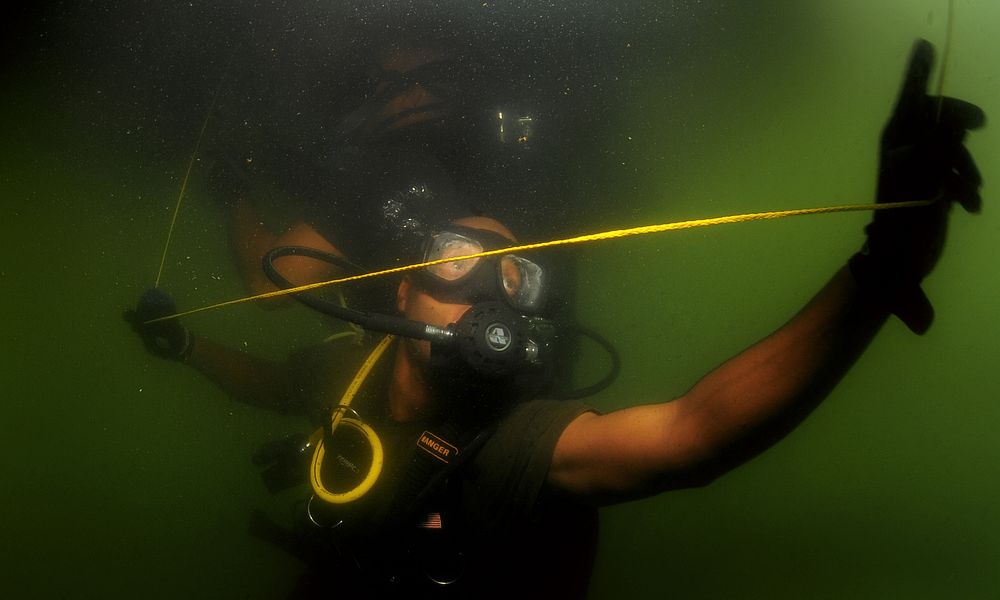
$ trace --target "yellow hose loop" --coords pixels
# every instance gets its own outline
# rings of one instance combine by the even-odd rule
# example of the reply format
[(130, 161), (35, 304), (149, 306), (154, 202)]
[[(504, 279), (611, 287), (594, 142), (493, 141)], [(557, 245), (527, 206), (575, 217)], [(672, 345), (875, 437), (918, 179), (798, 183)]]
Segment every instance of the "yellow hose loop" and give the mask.
[(323, 440), (322, 429), (315, 432), (311, 438), (315, 445), (310, 468), (310, 482), (317, 497), (329, 503), (340, 504), (354, 501), (369, 491), (381, 472), (384, 459), (383, 446), (375, 431), (361, 420), (343, 416), (372, 369), (396, 337), (392, 335), (385, 335), (368, 355), (342, 396), (340, 402), (331, 412), (331, 434), (342, 424), (354, 429), (363, 435), (372, 450), (372, 463), (367, 474), (360, 484), (347, 492), (337, 493), (330, 491), (322, 481), (322, 468), (325, 451)]
[(775, 219), (796, 216), (843, 212), (872, 211), (927, 206), (934, 200), (921, 200), (889, 203), (842, 205), (824, 207), (742, 214), (629, 228), (548, 241), (521, 245), (466, 255), (441, 259), (294, 287), (227, 301), (150, 320), (148, 324), (251, 301), (264, 299), (311, 290), (327, 286), (395, 274), (446, 263), (551, 247), (686, 229), (735, 223)]
[(349, 417), (340, 418), (338, 423), (354, 429), (362, 434), (372, 449), (372, 461), (368, 472), (364, 479), (355, 487), (345, 492), (340, 493), (332, 492), (323, 484), (321, 472), (325, 453), (321, 435), (313, 455), (310, 470), (310, 479), (314, 493), (322, 500), (334, 504), (345, 504), (358, 499), (370, 490), (381, 473), (384, 461), (383, 445), (373, 429), (368, 425), (359, 420)]

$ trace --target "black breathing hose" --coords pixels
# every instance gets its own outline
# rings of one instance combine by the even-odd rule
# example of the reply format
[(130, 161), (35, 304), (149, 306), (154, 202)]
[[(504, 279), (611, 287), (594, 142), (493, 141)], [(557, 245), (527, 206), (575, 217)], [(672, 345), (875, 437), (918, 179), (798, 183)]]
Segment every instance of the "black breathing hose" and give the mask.
[[(434, 342), (444, 342), (450, 340), (451, 334), (448, 330), (400, 317), (351, 309), (308, 292), (299, 292), (292, 295), (295, 299), (320, 312), (361, 326), (366, 329)], [(312, 248), (297, 246), (283, 246), (272, 249), (264, 255), (262, 265), (266, 275), (277, 286), (282, 289), (296, 287), (282, 275), (273, 264), (274, 259), (289, 256), (304, 256), (325, 262), (355, 272), (365, 272), (360, 267), (338, 256)]]

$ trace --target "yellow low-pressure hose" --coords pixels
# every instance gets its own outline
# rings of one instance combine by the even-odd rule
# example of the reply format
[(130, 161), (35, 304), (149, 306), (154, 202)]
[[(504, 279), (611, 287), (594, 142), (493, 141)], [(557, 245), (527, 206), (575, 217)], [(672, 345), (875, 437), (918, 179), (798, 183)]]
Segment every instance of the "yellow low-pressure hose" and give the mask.
[(315, 444), (310, 470), (310, 482), (317, 497), (331, 504), (344, 504), (358, 499), (370, 490), (380, 475), (384, 462), (384, 453), (382, 444), (374, 429), (359, 419), (345, 415), (355, 396), (373, 368), (395, 338), (391, 335), (387, 335), (378, 343), (365, 360), (341, 398), (340, 402), (331, 412), (331, 434), (342, 425), (349, 427), (362, 435), (371, 448), (372, 454), (371, 464), (366, 475), (360, 483), (352, 489), (339, 493), (331, 491), (322, 481), (322, 469), (325, 453), (323, 429), (318, 430), (310, 437)]

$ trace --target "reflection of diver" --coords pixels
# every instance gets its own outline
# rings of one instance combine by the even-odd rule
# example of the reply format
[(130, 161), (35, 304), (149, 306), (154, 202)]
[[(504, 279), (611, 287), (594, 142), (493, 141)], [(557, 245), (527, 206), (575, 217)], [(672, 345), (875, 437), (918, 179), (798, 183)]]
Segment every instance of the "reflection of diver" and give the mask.
[[(298, 246), (340, 256), (368, 271), (416, 262), (422, 234), (456, 219), (482, 213), (496, 216), (538, 239), (569, 232), (574, 223), (567, 213), (548, 219), (542, 210), (549, 205), (578, 216), (584, 211), (570, 210), (549, 184), (557, 179), (549, 152), (539, 141), (545, 122), (526, 100), (501, 102), (502, 97), (519, 95), (484, 83), (482, 70), (451, 44), (419, 39), (389, 45), (378, 53), (370, 71), (366, 99), (345, 117), (317, 128), (314, 138), (288, 140), (288, 152), (271, 147), (271, 155), (282, 157), (280, 164), (258, 155), (249, 163), (240, 159), (226, 169), (217, 169), (216, 187), (221, 195), (238, 199), (230, 206), (230, 243), (244, 279), (255, 294), (275, 289), (260, 267), (263, 256), (276, 247)], [(274, 233), (244, 196), (260, 179), (273, 178), (297, 198), (282, 208), (296, 217), (283, 233)], [(290, 255), (282, 260), (281, 270), (290, 281), (298, 284), (333, 278), (341, 272), (339, 263)], [(562, 313), (572, 313), (572, 255), (555, 250), (548, 258), (559, 267), (551, 270), (552, 306), (559, 305)], [(388, 279), (369, 285), (344, 290), (348, 305), (389, 312), (394, 292)], [(569, 376), (567, 359), (555, 366)]]
[[(439, 226), (451, 219), (478, 214), (497, 215), (534, 238), (567, 232), (572, 225), (567, 214), (553, 220), (539, 219), (542, 208), (549, 205), (565, 210), (547, 183), (557, 180), (547, 153), (537, 147), (538, 114), (500, 100), (511, 92), (487, 82), (482, 70), (452, 43), (421, 39), (390, 44), (378, 52), (370, 68), (365, 98), (343, 118), (318, 121), (311, 131), (291, 133), (258, 131), (261, 119), (248, 118), (239, 108), (230, 108), (227, 148), (218, 153), (213, 177), (215, 193), (229, 208), (230, 243), (244, 279), (254, 294), (274, 288), (258, 268), (263, 255), (274, 246), (304, 246), (344, 255), (353, 262), (373, 270), (411, 261), (399, 252), (416, 230)], [(274, 229), (250, 200), (255, 190), (273, 188), (289, 197), (278, 210), (285, 227)], [(331, 278), (335, 274), (332, 265), (306, 260), (290, 260), (282, 267), (292, 281), (299, 283)], [(370, 296), (360, 299), (366, 306), (375, 301)]]
[[(452, 345), (441, 348), (470, 319), (475, 321), (484, 297), (512, 309), (515, 320), (531, 316), (533, 268), (524, 262), (482, 261), (478, 273), (454, 263), (439, 272), (406, 277), (399, 285), (395, 302), (405, 320), (381, 322), (403, 337), (390, 360), (374, 360), (373, 372), (357, 386), (357, 397), (337, 393), (337, 406), (327, 406), (315, 444), (322, 443), (328, 454), (311, 477), (334, 493), (354, 496), (349, 502), (308, 505), (308, 513), (329, 535), (308, 536), (320, 558), (302, 587), (327, 593), (338, 590), (364, 597), (393, 595), (453, 597), (583, 597), (592, 550), (595, 506), (633, 500), (676, 489), (704, 485), (767, 449), (801, 422), (829, 393), (893, 313), (917, 333), (927, 330), (933, 314), (920, 286), (939, 258), (951, 201), (978, 209), (980, 177), (962, 142), (968, 130), (981, 126), (985, 119), (978, 107), (956, 100), (930, 98), (925, 92), (933, 56), (929, 43), (917, 43), (896, 108), (882, 137), (877, 201), (929, 200), (928, 207), (878, 212), (867, 229), (865, 249), (850, 259), (799, 313), (772, 334), (723, 363), (678, 398), (599, 414), (579, 402), (534, 398), (531, 386), (521, 387), (501, 369), (470, 370)], [(151, 350), (178, 358), (204, 370), (213, 346), (191, 337), (176, 320), (147, 324), (145, 319), (165, 312), (146, 299), (131, 319)], [(544, 327), (527, 327), (521, 341), (512, 333), (489, 337), (489, 325), (506, 320), (487, 318), (479, 343), (515, 351), (514, 373), (531, 372)], [(479, 218), (464, 220), (444, 239), (486, 246), (510, 234), (497, 222)], [(375, 436), (384, 451), (381, 472), (367, 492), (357, 493), (378, 463)], [(349, 418), (371, 426), (374, 436), (352, 425), (345, 439), (335, 421)], [(458, 456), (455, 471), (435, 463)], [(442, 563), (424, 564), (426, 559), (445, 558)], [(446, 248), (431, 241), (427, 248)]]

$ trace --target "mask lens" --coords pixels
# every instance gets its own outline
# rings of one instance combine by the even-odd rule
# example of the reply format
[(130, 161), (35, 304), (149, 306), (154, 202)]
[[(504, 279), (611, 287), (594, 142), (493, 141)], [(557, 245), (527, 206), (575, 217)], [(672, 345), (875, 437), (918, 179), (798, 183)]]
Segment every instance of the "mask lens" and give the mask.
[[(445, 232), (435, 236), (425, 256), (425, 262), (475, 254), (483, 251), (482, 245), (477, 241), (459, 234)], [(451, 282), (460, 280), (469, 274), (479, 262), (479, 258), (449, 262), (447, 262), (427, 267), (429, 273), (442, 280)]]
[(513, 255), (504, 255), (499, 262), (501, 283), (504, 291), (513, 306), (526, 310), (536, 310), (541, 309), (543, 285), (543, 271), (538, 265), (526, 259)]

